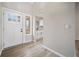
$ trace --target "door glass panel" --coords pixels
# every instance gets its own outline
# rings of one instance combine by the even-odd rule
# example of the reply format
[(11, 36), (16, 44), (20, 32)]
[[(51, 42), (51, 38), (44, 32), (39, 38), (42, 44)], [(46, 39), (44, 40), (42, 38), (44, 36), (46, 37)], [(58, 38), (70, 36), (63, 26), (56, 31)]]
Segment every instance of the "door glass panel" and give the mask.
[(26, 16), (25, 23), (25, 24), (26, 30), (25, 28), (26, 34), (30, 34), (30, 16)]

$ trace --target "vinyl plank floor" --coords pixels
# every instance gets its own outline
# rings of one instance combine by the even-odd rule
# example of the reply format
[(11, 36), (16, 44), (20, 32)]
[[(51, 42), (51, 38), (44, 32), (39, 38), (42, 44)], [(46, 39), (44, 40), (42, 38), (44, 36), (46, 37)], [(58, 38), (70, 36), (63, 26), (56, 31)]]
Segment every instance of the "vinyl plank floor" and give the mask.
[(17, 46), (5, 49), (2, 51), (1, 57), (60, 57), (50, 51), (46, 49), (43, 47), (42, 48), (42, 43), (39, 43), (42, 41), (38, 42), (32, 42), (30, 43)]

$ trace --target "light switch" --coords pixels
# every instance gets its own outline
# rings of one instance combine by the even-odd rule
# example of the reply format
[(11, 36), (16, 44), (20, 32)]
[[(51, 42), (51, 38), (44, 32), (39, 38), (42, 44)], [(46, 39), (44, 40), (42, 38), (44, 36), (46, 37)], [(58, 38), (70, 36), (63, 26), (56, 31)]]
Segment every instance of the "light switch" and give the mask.
[(70, 25), (66, 24), (65, 27), (65, 29), (69, 29), (70, 27)]

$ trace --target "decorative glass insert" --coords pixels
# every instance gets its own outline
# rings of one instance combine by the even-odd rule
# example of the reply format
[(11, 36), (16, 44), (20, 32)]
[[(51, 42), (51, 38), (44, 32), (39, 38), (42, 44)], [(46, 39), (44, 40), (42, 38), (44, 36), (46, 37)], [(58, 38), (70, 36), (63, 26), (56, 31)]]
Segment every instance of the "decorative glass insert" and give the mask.
[(26, 29), (25, 28), (26, 34), (30, 34), (30, 16), (26, 16), (25, 19), (25, 27)]
[(8, 13), (8, 21), (11, 21), (16, 22), (16, 21), (20, 22), (20, 16), (15, 15)]

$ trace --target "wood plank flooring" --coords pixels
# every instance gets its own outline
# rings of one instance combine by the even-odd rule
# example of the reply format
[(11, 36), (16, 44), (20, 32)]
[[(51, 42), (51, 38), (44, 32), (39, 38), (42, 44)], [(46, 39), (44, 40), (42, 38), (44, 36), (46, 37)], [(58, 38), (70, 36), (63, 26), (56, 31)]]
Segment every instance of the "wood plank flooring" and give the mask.
[(43, 47), (42, 48), (42, 44), (41, 41), (36, 41), (38, 42), (31, 42), (26, 44), (20, 45), (13, 47), (5, 49), (2, 51), (1, 57), (60, 57), (50, 51), (46, 49)]

